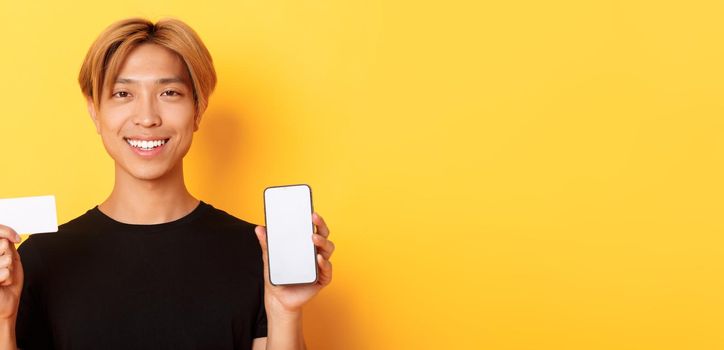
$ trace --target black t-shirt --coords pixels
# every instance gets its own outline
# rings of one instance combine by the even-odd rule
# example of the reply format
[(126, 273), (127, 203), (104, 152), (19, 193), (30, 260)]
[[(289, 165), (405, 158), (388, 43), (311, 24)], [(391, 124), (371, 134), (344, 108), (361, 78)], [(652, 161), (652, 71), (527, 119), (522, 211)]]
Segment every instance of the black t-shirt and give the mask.
[(189, 215), (172, 222), (149, 225), (124, 224), (111, 219), (96, 208), (59, 227), (59, 232), (33, 235), (19, 247), (25, 278), (16, 327), (18, 347), (25, 350), (36, 349), (250, 349), (253, 339), (267, 335), (267, 321), (263, 298), (263, 266), (260, 247), (254, 232), (255, 225), (236, 218), (202, 201)]

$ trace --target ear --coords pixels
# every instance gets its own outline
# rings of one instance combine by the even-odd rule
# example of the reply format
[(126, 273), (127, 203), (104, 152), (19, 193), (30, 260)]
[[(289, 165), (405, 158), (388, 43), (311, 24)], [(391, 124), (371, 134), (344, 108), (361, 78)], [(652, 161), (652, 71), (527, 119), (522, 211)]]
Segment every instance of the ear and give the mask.
[(92, 97), (87, 97), (87, 106), (88, 112), (96, 128), (97, 133), (100, 134), (100, 125), (97, 116), (97, 110), (94, 102)]

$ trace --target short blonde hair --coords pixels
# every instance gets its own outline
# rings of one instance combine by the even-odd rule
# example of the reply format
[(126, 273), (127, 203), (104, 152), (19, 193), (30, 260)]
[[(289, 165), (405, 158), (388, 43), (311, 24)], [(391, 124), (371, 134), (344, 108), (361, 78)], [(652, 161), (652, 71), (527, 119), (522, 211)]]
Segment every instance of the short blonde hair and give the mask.
[(192, 82), (194, 102), (197, 116), (201, 115), (208, 105), (208, 100), (216, 84), (216, 75), (211, 56), (200, 38), (192, 28), (180, 20), (174, 19), (163, 19), (154, 24), (149, 20), (141, 18), (130, 18), (113, 23), (101, 33), (91, 46), (81, 67), (78, 79), (82, 91), (85, 96), (92, 99), (96, 107), (100, 106), (102, 90), (110, 88), (115, 80), (127, 55), (137, 46), (144, 43), (156, 44), (175, 52), (184, 61)]

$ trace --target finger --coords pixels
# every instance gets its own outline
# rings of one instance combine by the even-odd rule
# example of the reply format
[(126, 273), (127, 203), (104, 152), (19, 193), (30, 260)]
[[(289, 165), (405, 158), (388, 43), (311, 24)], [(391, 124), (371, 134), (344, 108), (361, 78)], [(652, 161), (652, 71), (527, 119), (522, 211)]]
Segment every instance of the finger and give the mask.
[(8, 286), (12, 284), (12, 280), (9, 268), (5, 267), (6, 268), (0, 268), (0, 286)]
[(21, 239), (20, 235), (11, 228), (7, 226), (1, 225), (0, 226), (0, 238), (4, 238), (16, 243), (20, 243)]
[(6, 239), (0, 239), (0, 256), (3, 255), (8, 254), (9, 252), (9, 246), (10, 244), (8, 240)]
[(12, 256), (11, 254), (5, 254), (7, 255), (0, 256), (0, 268), (8, 268), (11, 266), (13, 257)]
[(10, 266), (17, 262), (18, 265), (20, 265), (20, 257), (17, 251), (15, 244), (11, 242), (6, 239), (0, 239), (0, 245), (6, 246), (2, 250), (2, 254), (0, 254), (0, 260), (6, 259), (10, 259)]
[(312, 216), (312, 219), (314, 223), (317, 228), (317, 233), (323, 236), (324, 237), (328, 237), (330, 233), (329, 229), (324, 220), (319, 214), (315, 212)]
[(255, 228), (255, 232), (262, 248), (262, 252), (266, 254), (267, 247), (266, 234), (266, 230), (264, 226), (256, 226)]
[(330, 240), (318, 234), (313, 234), (312, 238), (315, 245), (319, 248), (318, 251), (322, 254), (325, 259), (329, 260), (331, 257), (335, 249), (334, 243)]
[(22, 287), (23, 279), (23, 274), (22, 263), (19, 255), (15, 247), (16, 246), (5, 239), (0, 239), (2, 241), (8, 242), (8, 247), (5, 255), (0, 256), (0, 286), (10, 286), (14, 284)]
[(0, 286), (9, 286), (13, 284), (13, 271), (12, 269), (9, 265), (8, 267), (4, 267), (0, 268)]
[(258, 240), (261, 247), (262, 252), (263, 272), (265, 282), (266, 286), (270, 284), (269, 278), (268, 267), (267, 244), (266, 233), (265, 227), (261, 226), (256, 226), (255, 231)]
[(324, 258), (321, 254), (317, 254), (317, 260), (319, 268), (319, 272), (318, 283), (325, 286), (331, 283), (332, 277), (332, 265), (330, 261)]

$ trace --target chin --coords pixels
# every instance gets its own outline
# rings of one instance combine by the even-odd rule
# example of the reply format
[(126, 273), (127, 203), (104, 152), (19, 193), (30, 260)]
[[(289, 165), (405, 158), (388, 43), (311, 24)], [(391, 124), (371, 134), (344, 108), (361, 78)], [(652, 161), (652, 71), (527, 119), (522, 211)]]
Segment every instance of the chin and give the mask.
[(174, 167), (168, 166), (164, 164), (144, 165), (130, 165), (120, 165), (120, 168), (129, 175), (135, 179), (149, 181), (158, 180), (166, 177), (172, 173)]
[(130, 172), (130, 175), (135, 178), (140, 180), (151, 181), (160, 179), (166, 177), (164, 176), (168, 174), (168, 172), (155, 171), (138, 171), (134, 172)]

